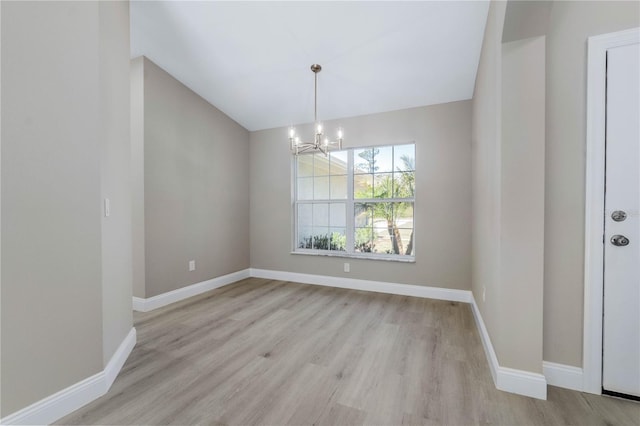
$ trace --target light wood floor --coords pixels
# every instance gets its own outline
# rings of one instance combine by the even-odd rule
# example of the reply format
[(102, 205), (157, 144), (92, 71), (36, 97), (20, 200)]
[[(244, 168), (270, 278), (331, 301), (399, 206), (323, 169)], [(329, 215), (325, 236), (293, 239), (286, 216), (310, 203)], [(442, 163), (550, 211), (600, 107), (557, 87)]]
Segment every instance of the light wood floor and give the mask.
[(252, 278), (149, 313), (135, 314), (138, 343), (108, 394), (61, 420), (61, 424), (190, 424), (283, 425), (287, 424), (374, 425), (570, 424), (575, 425), (640, 425), (640, 404), (550, 387), (547, 402), (498, 391), (494, 386), (469, 305), (465, 304), (347, 290)]

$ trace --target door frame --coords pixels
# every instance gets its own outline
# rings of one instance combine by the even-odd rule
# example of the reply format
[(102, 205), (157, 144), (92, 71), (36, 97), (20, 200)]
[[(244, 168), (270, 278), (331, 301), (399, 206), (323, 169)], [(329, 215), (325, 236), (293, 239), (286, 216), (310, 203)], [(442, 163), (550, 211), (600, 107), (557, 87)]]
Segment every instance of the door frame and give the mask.
[(602, 391), (603, 284), (604, 276), (604, 212), (605, 206), (604, 191), (605, 173), (606, 51), (611, 48), (640, 43), (640, 27), (588, 38), (587, 83), (586, 171), (585, 218), (584, 291), (583, 367), (583, 391), (600, 395)]

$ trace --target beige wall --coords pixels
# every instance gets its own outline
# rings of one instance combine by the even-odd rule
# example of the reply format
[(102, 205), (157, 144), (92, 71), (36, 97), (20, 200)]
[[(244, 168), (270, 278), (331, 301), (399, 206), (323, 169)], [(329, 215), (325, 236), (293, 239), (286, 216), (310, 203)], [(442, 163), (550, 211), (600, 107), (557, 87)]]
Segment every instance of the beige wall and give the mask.
[(544, 359), (549, 361), (577, 366), (582, 366), (584, 262), (584, 233), (586, 114), (587, 37), (640, 26), (640, 2), (599, 1), (595, 2), (584, 1), (570, 2), (553, 2), (547, 38), (546, 112), (545, 259), (544, 315)]
[(132, 295), (141, 298), (145, 298), (145, 257), (144, 194), (144, 57), (138, 57), (130, 61), (131, 66), (130, 98), (131, 148), (131, 186), (132, 197), (131, 201), (132, 207), (132, 253), (133, 275)]
[[(251, 266), (257, 268), (304, 273), (459, 289), (470, 289), (470, 225), (471, 217), (470, 168), (471, 102), (458, 102), (345, 119), (325, 123), (328, 127), (342, 125), (346, 131), (345, 147), (407, 143), (416, 141), (416, 194), (415, 243), (416, 263), (405, 263), (321, 256), (292, 255), (291, 155), (288, 146), (286, 129), (282, 128), (252, 132), (250, 148), (251, 198)], [(343, 262), (351, 263), (351, 273), (343, 273)], [(299, 127), (300, 132), (310, 132), (312, 128), (308, 125)]]
[(517, 1), (507, 1), (504, 22), (504, 27), (502, 33), (502, 42), (505, 43), (535, 37), (544, 36), (547, 32), (550, 12), (553, 2), (541, 0), (517, 0)]
[(129, 6), (127, 2), (99, 2), (99, 51), (100, 105), (101, 127), (98, 133), (101, 145), (100, 153), (102, 198), (110, 198), (111, 210), (109, 218), (102, 215), (102, 297), (103, 319), (103, 362), (105, 366), (132, 327), (132, 278), (131, 173), (129, 74)]
[[(473, 255), (472, 284), (473, 294), (494, 346), (499, 345), (501, 320), (500, 315), (502, 300), (500, 281), (500, 246), (501, 166), (501, 117), (502, 87), (501, 41), (506, 6), (506, 2), (491, 2), (485, 32), (472, 105), (472, 196), (473, 202), (472, 251)], [(487, 300), (482, 300), (485, 293)]]
[(1, 327), (2, 339), (1, 415), (4, 416), (99, 372), (103, 368), (102, 323), (101, 221), (100, 130), (99, 25), (99, 3), (2, 2), (2, 101), (2, 243)]
[(506, 11), (506, 2), (491, 2), (473, 101), (473, 268), (472, 289), (501, 366), (542, 373), (543, 312), (544, 186), (545, 75), (545, 37), (502, 43)]
[[(2, 51), (2, 216), (1, 325), (2, 329), (1, 368), (1, 416), (5, 416), (78, 382), (102, 370), (132, 327), (131, 302), (131, 220), (129, 158), (129, 10), (127, 2), (2, 2), (0, 6)], [(112, 200), (112, 214), (108, 219), (103, 216), (103, 197)]]
[(500, 333), (496, 347), (500, 365), (535, 372), (542, 374), (543, 313), (544, 207), (545, 89), (545, 37), (538, 37), (502, 44), (502, 85), (501, 156), (500, 255), (501, 259), (500, 274), (501, 295), (500, 316)]
[[(144, 165), (145, 287), (145, 297), (150, 297), (196, 283), (249, 268), (249, 132), (150, 61), (144, 58)], [(196, 271), (188, 272), (189, 260), (196, 260)]]
[[(507, 287), (498, 280), (501, 265), (494, 237), (505, 219), (496, 206), (503, 206), (496, 176), (502, 173), (501, 168), (509, 163), (497, 147), (503, 142), (499, 130), (503, 124), (501, 101), (502, 62), (500, 42), (546, 33), (545, 76), (545, 162), (543, 332), (543, 358), (548, 361), (577, 366), (582, 366), (584, 238), (584, 199), (587, 37), (640, 26), (640, 4), (636, 2), (601, 1), (597, 2), (577, 1), (573, 2), (508, 2), (492, 2), (486, 31), (473, 101), (473, 186), (474, 213), (473, 242), (473, 292), (495, 346), (504, 347), (503, 339), (514, 339), (500, 329), (505, 324), (522, 315), (517, 300), (506, 295)], [(501, 306), (511, 306), (514, 312), (502, 319)], [(482, 303), (482, 288), (486, 288), (487, 301)], [(537, 314), (529, 313), (530, 318), (537, 318)], [(519, 348), (530, 343), (518, 343)]]

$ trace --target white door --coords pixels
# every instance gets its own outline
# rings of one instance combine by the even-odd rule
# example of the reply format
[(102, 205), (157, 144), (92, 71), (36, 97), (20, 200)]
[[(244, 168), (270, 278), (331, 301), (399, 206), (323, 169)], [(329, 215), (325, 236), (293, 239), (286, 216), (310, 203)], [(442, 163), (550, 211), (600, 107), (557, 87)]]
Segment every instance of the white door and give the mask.
[(607, 50), (606, 153), (604, 268), (603, 367), (602, 387), (604, 391), (640, 397), (640, 43)]

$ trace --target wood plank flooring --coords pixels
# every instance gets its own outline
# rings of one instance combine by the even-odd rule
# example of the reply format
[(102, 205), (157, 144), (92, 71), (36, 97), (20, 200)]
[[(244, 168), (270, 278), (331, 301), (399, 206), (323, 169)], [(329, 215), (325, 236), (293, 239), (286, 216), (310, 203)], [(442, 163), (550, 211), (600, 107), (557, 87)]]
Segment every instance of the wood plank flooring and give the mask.
[(547, 402), (498, 391), (494, 386), (469, 305), (465, 304), (251, 278), (152, 312), (134, 314), (138, 343), (109, 392), (98, 400), (60, 420), (58, 424), (77, 424), (162, 425), (166, 424), (257, 425), (477, 425), (491, 424), (514, 425), (544, 424), (597, 425), (640, 425), (640, 404), (550, 387)]

